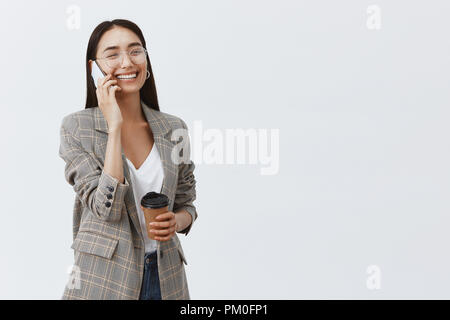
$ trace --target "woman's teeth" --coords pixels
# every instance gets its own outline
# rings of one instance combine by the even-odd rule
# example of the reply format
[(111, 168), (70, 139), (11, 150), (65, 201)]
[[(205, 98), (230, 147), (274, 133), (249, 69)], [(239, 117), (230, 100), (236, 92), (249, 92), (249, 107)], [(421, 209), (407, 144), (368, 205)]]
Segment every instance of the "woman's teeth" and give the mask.
[(127, 75), (120, 75), (116, 77), (119, 79), (127, 79), (136, 78), (136, 72), (135, 74)]

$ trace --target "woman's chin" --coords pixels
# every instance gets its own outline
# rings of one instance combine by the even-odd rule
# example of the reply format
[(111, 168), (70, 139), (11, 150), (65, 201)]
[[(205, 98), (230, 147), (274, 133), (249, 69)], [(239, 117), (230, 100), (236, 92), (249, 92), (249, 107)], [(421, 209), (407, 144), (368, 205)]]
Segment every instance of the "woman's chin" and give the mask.
[(119, 84), (122, 90), (118, 90), (116, 91), (116, 95), (121, 95), (128, 94), (132, 93), (139, 92), (140, 88), (136, 87), (137, 86), (133, 86), (121, 85)]

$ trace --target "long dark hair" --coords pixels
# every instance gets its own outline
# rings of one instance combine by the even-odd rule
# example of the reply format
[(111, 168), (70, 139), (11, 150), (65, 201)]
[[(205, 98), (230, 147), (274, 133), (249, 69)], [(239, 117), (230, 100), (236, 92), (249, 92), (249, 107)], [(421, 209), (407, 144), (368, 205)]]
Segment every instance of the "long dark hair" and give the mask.
[[(89, 59), (95, 59), (95, 56), (100, 38), (105, 32), (111, 29), (115, 26), (119, 26), (127, 28), (134, 32), (139, 38), (144, 48), (147, 49), (145, 40), (139, 27), (134, 23), (128, 20), (122, 19), (115, 19), (111, 21), (104, 21), (97, 26), (91, 34), (87, 48), (86, 59), (86, 76), (87, 92), (85, 109), (98, 106), (98, 102), (96, 94), (96, 88), (90, 72), (89, 63)], [(145, 82), (143, 86), (140, 90), (140, 99), (149, 107), (160, 112), (154, 78), (148, 54), (147, 56), (147, 69), (150, 73), (150, 77)]]

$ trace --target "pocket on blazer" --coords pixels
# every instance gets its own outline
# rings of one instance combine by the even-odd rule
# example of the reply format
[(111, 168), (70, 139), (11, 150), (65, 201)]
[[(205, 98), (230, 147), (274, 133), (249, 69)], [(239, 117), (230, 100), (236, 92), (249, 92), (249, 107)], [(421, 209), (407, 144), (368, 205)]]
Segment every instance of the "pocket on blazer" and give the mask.
[(85, 231), (79, 231), (74, 241), (71, 246), (71, 248), (80, 252), (91, 254), (103, 257), (109, 259), (111, 259), (113, 255), (118, 244), (119, 240), (107, 237), (103, 235), (91, 232)]

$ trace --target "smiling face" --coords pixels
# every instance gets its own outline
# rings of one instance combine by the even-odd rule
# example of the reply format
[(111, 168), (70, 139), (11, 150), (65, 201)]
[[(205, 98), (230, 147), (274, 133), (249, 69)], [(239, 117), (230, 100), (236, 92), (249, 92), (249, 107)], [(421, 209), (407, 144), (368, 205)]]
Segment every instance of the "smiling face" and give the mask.
[[(146, 80), (147, 72), (147, 61), (137, 64), (133, 62), (133, 56), (129, 56), (126, 52), (139, 52), (132, 49), (137, 50), (143, 46), (138, 36), (133, 32), (125, 27), (115, 26), (103, 34), (99, 41), (96, 54), (97, 62), (102, 70), (108, 74), (111, 74), (111, 80), (118, 80), (117, 85), (123, 89), (115, 94), (123, 94), (137, 92), (142, 88)], [(117, 64), (111, 63), (114, 59), (120, 62)], [(92, 65), (93, 61), (89, 60), (92, 71)]]

